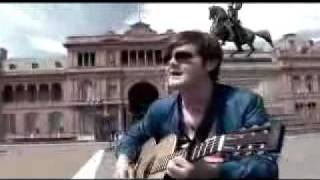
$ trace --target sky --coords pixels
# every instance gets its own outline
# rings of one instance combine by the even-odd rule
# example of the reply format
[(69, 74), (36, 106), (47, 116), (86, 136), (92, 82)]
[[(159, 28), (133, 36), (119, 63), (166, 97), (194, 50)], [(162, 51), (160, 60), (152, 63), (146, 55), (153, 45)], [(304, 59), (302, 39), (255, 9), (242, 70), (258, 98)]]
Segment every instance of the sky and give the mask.
[[(211, 25), (208, 8), (212, 5), (217, 5), (226, 9), (228, 4), (222, 3), (147, 3), (142, 4), (134, 3), (47, 3), (0, 3), (0, 47), (7, 48), (9, 57), (44, 57), (60, 55), (66, 55), (66, 49), (62, 46), (68, 36), (79, 35), (101, 35), (106, 33), (110, 30), (121, 33), (128, 29), (130, 25), (140, 20), (150, 25), (150, 27), (160, 33), (164, 33), (167, 29), (172, 29), (176, 32), (189, 29), (196, 29), (208, 32)], [(320, 3), (243, 3), (239, 16), (243, 26), (255, 31), (262, 30), (269, 30), (274, 41), (282, 37), (282, 35), (289, 33), (296, 33), (308, 38), (316, 40), (320, 39)], [(256, 43), (265, 46), (267, 45), (261, 39), (257, 38)]]

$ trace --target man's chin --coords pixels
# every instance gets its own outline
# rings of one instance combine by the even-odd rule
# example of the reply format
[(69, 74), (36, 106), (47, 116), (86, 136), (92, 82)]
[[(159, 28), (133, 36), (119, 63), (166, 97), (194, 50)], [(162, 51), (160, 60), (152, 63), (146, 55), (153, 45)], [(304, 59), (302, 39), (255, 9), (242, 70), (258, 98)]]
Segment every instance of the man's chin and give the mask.
[(169, 82), (168, 84), (169, 88), (174, 89), (178, 89), (182, 87), (183, 85), (183, 83), (175, 82)]

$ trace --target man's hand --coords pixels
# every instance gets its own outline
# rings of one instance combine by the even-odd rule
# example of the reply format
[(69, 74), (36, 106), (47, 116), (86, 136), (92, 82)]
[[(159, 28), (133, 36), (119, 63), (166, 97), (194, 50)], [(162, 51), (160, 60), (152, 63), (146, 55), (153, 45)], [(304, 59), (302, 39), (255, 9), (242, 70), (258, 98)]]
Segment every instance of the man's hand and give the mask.
[(176, 179), (187, 178), (214, 178), (218, 176), (219, 172), (218, 173), (219, 163), (223, 162), (223, 159), (217, 156), (208, 156), (202, 159), (201, 159), (194, 163), (192, 163), (184, 159), (184, 158), (180, 156), (173, 159), (168, 162), (167, 170), (167, 174), (171, 177)]

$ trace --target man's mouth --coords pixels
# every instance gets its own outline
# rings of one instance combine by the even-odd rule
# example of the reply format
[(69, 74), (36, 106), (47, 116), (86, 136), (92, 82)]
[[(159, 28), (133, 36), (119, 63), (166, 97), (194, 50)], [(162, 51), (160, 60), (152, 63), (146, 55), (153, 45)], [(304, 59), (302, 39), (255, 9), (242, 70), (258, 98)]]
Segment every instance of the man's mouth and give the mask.
[(170, 74), (170, 75), (174, 76), (178, 76), (182, 75), (182, 72), (175, 71), (171, 71)]

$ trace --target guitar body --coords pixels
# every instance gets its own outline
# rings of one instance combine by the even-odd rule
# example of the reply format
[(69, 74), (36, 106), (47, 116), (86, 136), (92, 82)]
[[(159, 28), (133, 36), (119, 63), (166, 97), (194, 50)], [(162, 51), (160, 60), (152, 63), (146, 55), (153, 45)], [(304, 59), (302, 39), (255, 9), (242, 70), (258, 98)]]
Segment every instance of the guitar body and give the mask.
[(158, 158), (172, 154), (175, 150), (177, 139), (177, 138), (174, 134), (170, 134), (164, 138), (157, 144), (156, 144), (154, 139), (151, 139), (146, 142), (142, 148), (140, 155), (135, 167), (134, 166), (135, 172), (134, 177), (137, 178), (161, 179), (163, 179), (165, 175), (165, 171), (158, 172), (153, 174), (149, 174), (149, 173), (153, 166), (154, 161), (156, 163)]

